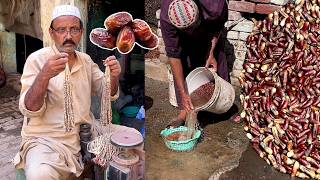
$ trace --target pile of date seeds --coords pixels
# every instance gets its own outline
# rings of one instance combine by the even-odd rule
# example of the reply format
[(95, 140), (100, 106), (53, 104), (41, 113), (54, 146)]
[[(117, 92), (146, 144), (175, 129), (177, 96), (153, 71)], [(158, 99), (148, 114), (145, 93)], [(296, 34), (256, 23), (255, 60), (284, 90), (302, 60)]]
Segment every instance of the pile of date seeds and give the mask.
[(245, 122), (244, 128), (254, 148), (261, 158), (278, 170), (298, 177), (320, 179), (320, 133), (320, 57), (320, 0), (298, 0), (294, 2), (290, 2), (277, 11), (270, 14), (262, 21), (255, 21), (254, 29), (247, 39), (247, 48), (246, 59), (243, 65), (243, 70), (239, 78), (241, 86), (241, 92), (240, 99), (243, 106), (243, 110), (240, 115)]

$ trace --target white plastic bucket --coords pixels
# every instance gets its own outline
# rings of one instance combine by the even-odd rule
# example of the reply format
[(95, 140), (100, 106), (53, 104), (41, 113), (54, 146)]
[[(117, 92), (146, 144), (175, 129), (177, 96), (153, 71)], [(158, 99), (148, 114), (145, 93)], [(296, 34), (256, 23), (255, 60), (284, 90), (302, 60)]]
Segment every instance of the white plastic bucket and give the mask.
[(190, 72), (186, 78), (186, 81), (189, 94), (190, 94), (198, 88), (203, 85), (212, 81), (214, 81), (215, 85), (215, 88), (213, 94), (211, 98), (207, 103), (202, 106), (198, 107), (196, 107), (196, 110), (204, 110), (218, 114), (221, 114), (227, 112), (232, 106), (234, 102), (235, 96), (235, 91), (232, 85), (220, 77), (214, 72), (209, 69), (203, 67), (199, 67)]
[(171, 69), (168, 65), (168, 72), (169, 88), (169, 101), (172, 106), (177, 107), (178, 107), (178, 106), (176, 98), (174, 83), (173, 75), (172, 74)]

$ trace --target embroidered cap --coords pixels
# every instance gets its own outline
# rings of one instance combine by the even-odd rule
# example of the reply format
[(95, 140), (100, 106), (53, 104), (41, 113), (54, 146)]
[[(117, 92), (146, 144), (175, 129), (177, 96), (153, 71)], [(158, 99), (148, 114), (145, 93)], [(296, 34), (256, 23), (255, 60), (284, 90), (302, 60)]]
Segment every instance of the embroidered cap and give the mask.
[(178, 28), (182, 29), (185, 28), (186, 28), (194, 24), (198, 19), (199, 13), (198, 8), (194, 1), (192, 0), (175, 0), (170, 3), (168, 11), (168, 16), (171, 23)]
[(80, 19), (81, 19), (80, 12), (78, 8), (74, 6), (70, 5), (58, 5), (60, 6), (56, 6), (53, 11), (52, 16), (52, 20), (53, 20), (58, 17), (61, 16), (69, 15), (77, 17)]

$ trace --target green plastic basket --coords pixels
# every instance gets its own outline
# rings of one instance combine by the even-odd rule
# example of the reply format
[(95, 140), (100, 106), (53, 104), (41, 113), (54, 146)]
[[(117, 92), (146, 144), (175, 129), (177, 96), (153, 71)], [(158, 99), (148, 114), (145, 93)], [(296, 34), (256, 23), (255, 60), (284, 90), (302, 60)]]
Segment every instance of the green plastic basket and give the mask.
[(167, 128), (161, 131), (161, 136), (162, 136), (165, 143), (168, 148), (175, 151), (188, 151), (193, 149), (201, 135), (201, 131), (199, 130), (197, 131), (192, 139), (185, 140), (179, 141), (171, 141), (166, 139), (167, 136), (175, 132), (183, 131), (187, 131), (188, 129), (188, 128), (184, 126), (181, 126), (177, 128)]

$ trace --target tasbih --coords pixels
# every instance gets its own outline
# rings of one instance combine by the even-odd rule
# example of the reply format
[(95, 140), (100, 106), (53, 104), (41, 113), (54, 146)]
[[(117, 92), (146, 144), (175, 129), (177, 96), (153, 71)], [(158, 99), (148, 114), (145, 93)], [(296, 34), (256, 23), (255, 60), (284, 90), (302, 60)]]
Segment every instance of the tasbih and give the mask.
[[(73, 108), (72, 103), (73, 103), (72, 99), (72, 95), (70, 77), (70, 69), (68, 63), (66, 63), (66, 66), (64, 72), (63, 92), (64, 94), (64, 122), (65, 130), (66, 132), (70, 132), (73, 128), (75, 125)], [(51, 47), (54, 53), (57, 54), (56, 50), (52, 47)]]
[(105, 70), (105, 72), (103, 80), (103, 88), (102, 93), (100, 119), (102, 127), (106, 127), (106, 132), (100, 136), (97, 137), (87, 145), (87, 150), (92, 153), (95, 154), (95, 158), (93, 158), (93, 161), (97, 164), (103, 167), (104, 167), (112, 160), (112, 156), (118, 152), (119, 152), (119, 148), (116, 148), (118, 147), (112, 145), (110, 141), (110, 137), (112, 133), (111, 126), (112, 117), (111, 100), (111, 89), (110, 70), (108, 66), (107, 66)]
[(103, 81), (103, 87), (102, 94), (101, 107), (100, 116), (101, 124), (104, 126), (110, 125), (111, 123), (112, 118), (111, 99), (111, 87), (110, 72), (110, 68), (106, 66)]
[(70, 77), (70, 69), (68, 64), (67, 62), (65, 70), (64, 87), (64, 120), (65, 128), (66, 132), (70, 132), (75, 125), (73, 108), (72, 105), (72, 95)]

